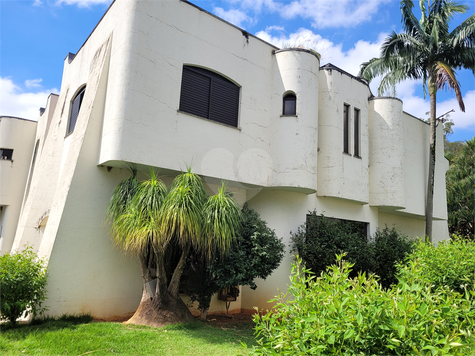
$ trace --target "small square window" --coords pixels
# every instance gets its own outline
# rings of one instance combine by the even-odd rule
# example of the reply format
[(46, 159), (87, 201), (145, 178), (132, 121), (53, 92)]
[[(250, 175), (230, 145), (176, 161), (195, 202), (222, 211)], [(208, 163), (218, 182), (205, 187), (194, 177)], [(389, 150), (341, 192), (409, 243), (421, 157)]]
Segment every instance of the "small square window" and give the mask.
[(12, 160), (13, 153), (13, 149), (0, 148), (0, 160)]

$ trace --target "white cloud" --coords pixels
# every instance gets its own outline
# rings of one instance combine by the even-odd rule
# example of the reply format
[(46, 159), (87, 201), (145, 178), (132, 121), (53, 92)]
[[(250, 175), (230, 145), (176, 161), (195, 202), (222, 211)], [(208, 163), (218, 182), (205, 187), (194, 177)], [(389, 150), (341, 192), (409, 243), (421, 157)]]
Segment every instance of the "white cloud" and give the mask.
[(268, 26), (266, 27), (265, 32), (276, 31), (284, 31), (285, 29), (284, 27), (280, 26), (272, 25), (274, 26)]
[(42, 86), (40, 83), (42, 82), (42, 79), (40, 78), (36, 79), (28, 80), (25, 81), (25, 86), (28, 88), (38, 88)]
[(475, 90), (470, 90), (463, 95), (463, 99), (465, 106), (465, 112), (461, 111), (454, 94), (454, 97), (445, 101), (438, 103), (437, 110), (438, 116), (455, 108), (455, 113), (450, 113), (450, 118), (455, 124), (453, 128), (455, 131), (459, 129), (470, 129), (475, 132)]
[[(76, 5), (79, 7), (88, 8), (94, 5), (102, 4), (109, 5), (112, 3), (112, 0), (57, 0), (55, 4), (58, 5), (66, 4), (67, 5)], [(35, 0), (35, 5), (37, 1), (39, 1), (40, 0)]]
[(312, 27), (319, 28), (346, 27), (353, 27), (364, 22), (371, 21), (376, 14), (380, 11), (380, 5), (390, 2), (392, 0), (295, 0), (291, 2), (285, 1), (263, 0), (227, 0), (233, 5), (238, 6), (245, 11), (253, 11), (258, 14), (264, 8), (271, 12), (278, 12), (284, 19), (291, 19), (297, 17), (308, 19), (312, 22)]
[(240, 10), (232, 9), (227, 11), (222, 8), (216, 6), (213, 10), (214, 13), (221, 18), (239, 27), (243, 27), (242, 23), (244, 22), (248, 22), (252, 23), (252, 19), (248, 16), (244, 12)]
[(263, 7), (264, 7), (271, 11), (271, 12), (276, 11), (283, 6), (279, 3), (272, 0), (228, 0), (231, 4), (238, 5), (243, 9), (246, 10), (251, 10), (257, 13), (261, 12)]
[(293, 18), (299, 16), (305, 19), (311, 19), (313, 27), (320, 28), (343, 27), (353, 27), (363, 22), (370, 21), (374, 15), (378, 13), (380, 5), (392, 0), (296, 0), (279, 8), (279, 12), (283, 18)]
[(358, 74), (360, 64), (374, 57), (379, 56), (381, 45), (387, 34), (381, 33), (376, 42), (360, 41), (356, 42), (353, 48), (345, 52), (342, 48), (342, 44), (336, 44), (329, 40), (319, 35), (308, 29), (302, 28), (286, 37), (278, 37), (272, 36), (268, 31), (259, 31), (256, 36), (279, 47), (302, 47), (316, 50), (321, 56), (321, 65), (331, 63), (354, 75)]
[(39, 108), (45, 106), (47, 102), (47, 99), (51, 92), (59, 92), (55, 89), (45, 90), (37, 92), (25, 92), (9, 78), (0, 77), (0, 115), (19, 117), (32, 120), (37, 120), (39, 115)]

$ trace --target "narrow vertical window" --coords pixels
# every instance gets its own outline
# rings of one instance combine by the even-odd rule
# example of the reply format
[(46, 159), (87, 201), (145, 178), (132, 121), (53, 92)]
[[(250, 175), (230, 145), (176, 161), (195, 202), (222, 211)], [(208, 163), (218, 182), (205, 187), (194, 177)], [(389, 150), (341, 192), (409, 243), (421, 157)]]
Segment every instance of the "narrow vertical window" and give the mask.
[(283, 98), (283, 115), (286, 116), (291, 116), (296, 115), (296, 95), (292, 93), (287, 93)]
[(343, 121), (343, 152), (345, 153), (349, 153), (349, 114), (350, 106), (346, 104), (344, 104)]
[(356, 157), (360, 157), (360, 110), (355, 108), (354, 111), (354, 156)]
[(74, 129), (76, 124), (79, 113), (80, 107), (81, 107), (85, 92), (85, 87), (78, 92), (78, 93), (75, 97), (72, 102), (72, 106), (71, 110), (70, 115), (67, 132), (67, 135), (71, 133)]

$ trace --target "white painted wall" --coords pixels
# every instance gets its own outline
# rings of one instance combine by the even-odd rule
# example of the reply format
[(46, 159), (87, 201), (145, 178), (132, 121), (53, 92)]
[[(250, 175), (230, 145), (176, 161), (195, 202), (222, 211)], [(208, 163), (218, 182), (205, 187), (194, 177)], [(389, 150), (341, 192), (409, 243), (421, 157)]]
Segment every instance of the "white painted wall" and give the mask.
[(369, 166), (370, 164), (370, 204), (374, 206), (399, 208), (405, 208), (406, 204), (405, 197), (405, 171), (404, 160), (405, 152), (402, 117), (402, 110), (403, 104), (401, 100), (394, 98), (375, 98), (369, 102), (370, 112), (369, 121), (370, 143), (369, 147), (370, 155)]
[(13, 243), (21, 208), (22, 201), (33, 151), (34, 141), (37, 123), (32, 121), (14, 117), (0, 116), (0, 148), (13, 149), (12, 160), (8, 160), (0, 159), (0, 254), (10, 251)]
[[(318, 181), (317, 196), (331, 197), (350, 200), (365, 203), (369, 203), (369, 196), (368, 147), (369, 143), (368, 130), (368, 99), (370, 92), (367, 85), (338, 69), (328, 68), (320, 71), (319, 105), (318, 162)], [(344, 104), (350, 105), (349, 135), (350, 139), (349, 154), (343, 153), (343, 116)], [(354, 108), (360, 110), (360, 158), (354, 156), (353, 146), (354, 142)]]

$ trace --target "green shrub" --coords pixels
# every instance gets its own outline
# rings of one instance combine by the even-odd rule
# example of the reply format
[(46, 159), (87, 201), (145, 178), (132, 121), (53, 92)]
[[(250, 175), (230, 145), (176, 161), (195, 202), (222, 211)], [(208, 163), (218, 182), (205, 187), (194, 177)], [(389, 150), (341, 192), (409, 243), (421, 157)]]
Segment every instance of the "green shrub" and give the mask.
[(14, 326), (17, 320), (25, 311), (25, 317), (31, 313), (34, 317), (43, 313), (47, 309), (42, 307), (42, 303), (46, 298), (46, 285), (47, 281), (46, 266), (46, 262), (39, 259), (30, 246), (24, 250), (13, 254), (7, 253), (0, 257), (0, 277), (1, 299), (0, 303), (1, 319), (10, 321)]
[(373, 237), (369, 242), (369, 249), (370, 266), (369, 271), (363, 271), (368, 273), (371, 272), (375, 274), (379, 277), (379, 282), (384, 288), (388, 288), (392, 285), (397, 283), (396, 272), (397, 274), (397, 263), (404, 261), (405, 257), (413, 250), (414, 242), (409, 240), (394, 227), (390, 228), (386, 226), (383, 230), (377, 229)]
[(414, 250), (407, 258), (409, 260), (419, 259), (420, 263), (424, 265), (424, 270), (425, 278), (436, 288), (441, 288), (445, 287), (463, 294), (465, 289), (475, 291), (475, 241), (471, 240), (457, 239), (451, 239), (453, 240), (440, 242), (437, 247), (431, 244), (420, 241), (417, 243)]
[(268, 227), (266, 222), (260, 218), (259, 214), (245, 203), (241, 211), (242, 220), (238, 230), (235, 242), (226, 256), (222, 258), (216, 258), (212, 261), (208, 261), (201, 256), (192, 253), (188, 261), (188, 267), (186, 271), (187, 278), (183, 285), (183, 291), (190, 296), (190, 300), (199, 302), (199, 308), (204, 319), (210, 305), (211, 297), (222, 288), (243, 285), (249, 285), (252, 290), (258, 288), (255, 282), (256, 278), (266, 279), (280, 264), (285, 252), (285, 245), (272, 229)]
[(323, 271), (334, 262), (335, 255), (345, 253), (348, 261), (354, 265), (349, 277), (356, 277), (360, 272), (373, 273), (379, 277), (379, 283), (386, 289), (398, 281), (395, 276), (396, 270), (396, 263), (403, 261), (407, 253), (411, 252), (413, 243), (393, 227), (391, 228), (378, 229), (371, 239), (367, 239), (364, 223), (317, 216), (315, 211), (307, 215), (307, 222), (299, 227), (296, 233), (291, 233), (292, 250), (297, 252), (307, 267), (318, 276)]
[(424, 278), (420, 261), (414, 260), (400, 267), (398, 284), (389, 290), (384, 290), (372, 275), (361, 274), (355, 278), (349, 278), (352, 264), (344, 261), (338, 256), (336, 265), (332, 265), (317, 279), (311, 271), (302, 266), (299, 257), (293, 266), (290, 286), (287, 292), (276, 299), (277, 304), (270, 312), (261, 316), (257, 314), (254, 318), (259, 345), (254, 350), (254, 354), (261, 355), (405, 355), (409, 354), (428, 355), (467, 355), (475, 353), (475, 339), (473, 335), (475, 324), (475, 310), (473, 301), (457, 293), (432, 292), (430, 283)]
[(318, 275), (334, 262), (336, 254), (346, 253), (346, 257), (355, 267), (351, 276), (356, 276), (358, 271), (366, 271), (370, 269), (370, 262), (367, 238), (364, 232), (364, 224), (351, 221), (328, 218), (322, 215), (318, 216), (315, 211), (308, 213), (306, 223), (300, 226), (296, 233), (291, 233), (292, 251), (297, 252), (304, 262), (306, 267)]

